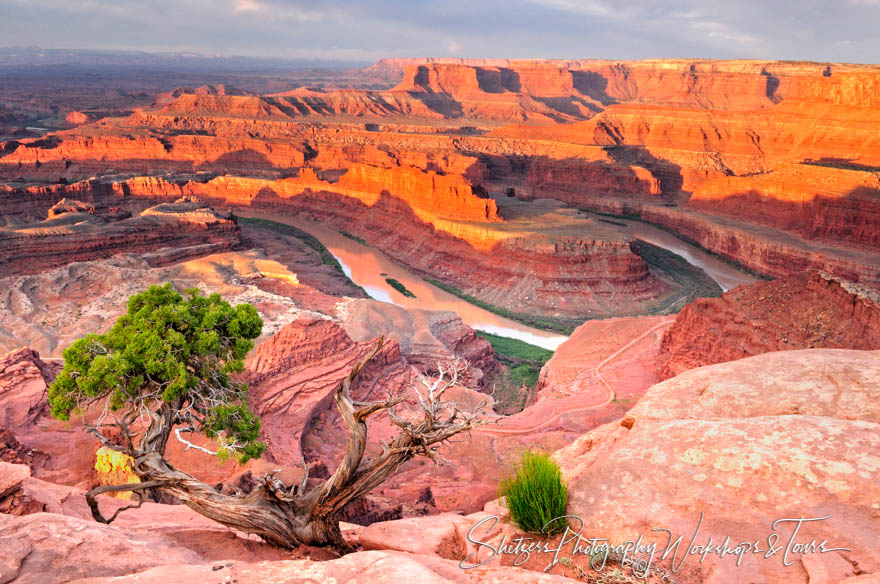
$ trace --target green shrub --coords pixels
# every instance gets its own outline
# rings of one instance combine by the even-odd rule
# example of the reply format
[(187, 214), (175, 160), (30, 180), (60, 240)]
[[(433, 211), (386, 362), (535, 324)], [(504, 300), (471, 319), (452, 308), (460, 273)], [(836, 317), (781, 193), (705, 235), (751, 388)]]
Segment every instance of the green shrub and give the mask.
[(519, 464), (515, 467), (512, 475), (501, 481), (501, 494), (505, 496), (508, 509), (515, 524), (521, 529), (528, 532), (552, 534), (564, 531), (566, 524), (565, 520), (552, 521), (565, 515), (568, 496), (568, 491), (558, 466), (545, 452), (527, 451), (522, 454)]
[(399, 292), (404, 296), (410, 298), (416, 298), (416, 296), (399, 281), (393, 278), (387, 277), (385, 279), (388, 284), (393, 288)]

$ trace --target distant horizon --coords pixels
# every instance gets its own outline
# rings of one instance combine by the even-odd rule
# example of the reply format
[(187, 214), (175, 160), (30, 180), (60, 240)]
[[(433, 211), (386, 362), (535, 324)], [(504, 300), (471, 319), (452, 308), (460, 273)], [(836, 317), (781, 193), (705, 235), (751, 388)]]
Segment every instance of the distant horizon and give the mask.
[[(232, 53), (203, 53), (191, 51), (125, 49), (103, 48), (96, 49), (76, 47), (45, 47), (37, 45), (0, 45), (0, 67), (10, 65), (2, 60), (12, 51), (71, 54), (129, 57), (140, 56), (185, 60), (186, 59), (210, 61), (244, 61), (323, 65), (329, 68), (348, 67), (370, 67), (383, 61), (430, 60), (444, 61), (526, 61), (549, 62), (574, 61), (608, 61), (631, 62), (662, 61), (745, 62), (805, 63), (868, 66), (880, 66), (880, 60), (873, 62), (841, 61), (826, 61), (807, 59), (792, 59), (765, 57), (723, 58), (694, 56), (688, 57), (672, 57), (658, 56), (635, 58), (596, 57), (588, 56), (542, 57), (470, 56), (415, 55), (405, 56), (389, 56), (368, 60), (359, 60), (324, 58), (309, 58), (236, 54)], [(70, 63), (60, 61), (44, 63), (47, 66), (68, 64), (77, 65), (115, 66), (120, 64), (108, 63)], [(23, 61), (19, 65), (31, 65), (34, 61), (25, 59), (29, 56), (25, 52)], [(138, 65), (125, 62), (126, 65)]]
[(0, 38), (11, 47), (45, 46), (46, 50), (76, 50), (213, 55), (239, 58), (370, 63), (382, 59), (426, 55), (449, 58), (567, 59), (572, 57), (618, 60), (673, 59), (738, 60), (749, 59), (874, 64), (880, 54), (880, 38), (875, 29), (880, 20), (880, 0), (804, 0), (796, 4), (759, 0), (723, 0), (710, 6), (698, 0), (633, 0), (624, 4), (608, 0), (485, 0), (477, 4), (463, 0), (376, 0), (369, 2), (330, 0), (317, 4), (306, 0), (92, 0), (72, 3), (61, 0), (0, 0)]

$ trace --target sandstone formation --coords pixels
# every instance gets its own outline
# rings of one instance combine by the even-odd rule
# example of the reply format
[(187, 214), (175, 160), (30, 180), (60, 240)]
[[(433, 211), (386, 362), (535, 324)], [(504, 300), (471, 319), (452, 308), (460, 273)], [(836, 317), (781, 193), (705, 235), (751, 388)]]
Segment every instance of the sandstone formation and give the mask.
[(710, 213), (716, 213), (781, 229), (791, 230), (809, 240), (833, 241), (876, 249), (880, 246), (880, 178), (877, 174), (852, 168), (838, 168), (830, 161), (823, 164), (816, 162), (805, 164), (784, 164), (771, 171), (756, 177), (723, 177), (708, 181), (696, 188), (687, 206)]
[[(771, 583), (808, 582), (808, 572), (819, 572), (812, 561), (832, 569), (842, 560), (851, 566), (850, 575), (880, 572), (880, 559), (875, 548), (880, 536), (876, 505), (878, 419), (876, 378), (880, 373), (880, 352), (816, 349), (771, 353), (693, 370), (652, 387), (628, 414), (625, 422), (612, 422), (585, 435), (555, 454), (570, 485), (569, 512), (581, 517), (591, 532), (621, 543), (641, 535), (648, 541), (666, 542), (665, 534), (651, 533), (650, 527), (666, 527), (687, 544), (697, 527), (701, 512), (705, 513), (695, 545), (705, 543), (710, 536), (716, 544), (729, 535), (732, 541), (760, 541), (765, 550), (776, 518), (829, 517), (803, 526), (795, 540), (799, 543), (827, 540), (827, 545), (852, 550), (819, 554), (790, 554), (793, 565), (785, 568), (779, 556), (746, 555), (739, 567), (734, 556), (709, 556), (700, 568), (703, 582), (761, 581)], [(780, 541), (788, 542), (793, 525), (777, 525)], [(696, 567), (698, 557), (687, 561)], [(684, 556), (683, 546), (675, 559)]]
[(311, 582), (341, 582), (362, 580), (381, 584), (405, 581), (415, 581), (430, 584), (445, 584), (450, 583), (473, 584), (495, 581), (518, 583), (563, 584), (572, 580), (549, 575), (539, 574), (515, 568), (492, 568), (464, 571), (457, 566), (458, 562), (408, 554), (371, 551), (347, 555), (342, 558), (325, 562), (315, 562), (307, 560), (295, 560), (254, 564), (234, 562), (212, 566), (204, 564), (190, 565), (160, 566), (128, 577), (114, 578), (98, 578), (74, 581), (80, 584), (126, 584), (134, 582), (154, 583), (167, 582), (169, 578), (182, 578), (193, 581), (201, 581), (218, 576), (217, 571), (223, 570), (221, 577), (245, 584), (256, 584), (262, 582), (287, 581), (292, 576)]
[(167, 257), (157, 253), (149, 256), (150, 264), (174, 263), (195, 257), (230, 250), (240, 245), (240, 233), (234, 221), (193, 200), (182, 199), (173, 203), (165, 203), (146, 209), (135, 218), (94, 213), (94, 208), (80, 202), (63, 201), (50, 209), (50, 218), (39, 223), (19, 225), (0, 230), (0, 244), (4, 248), (0, 259), (0, 275), (7, 276), (36, 273), (78, 261), (86, 261), (108, 257), (120, 253), (137, 253), (152, 252), (162, 248), (174, 248)]
[[(550, 315), (577, 323), (592, 313), (638, 312), (640, 306), (663, 304), (662, 296), (676, 286), (651, 271), (636, 251), (631, 240), (593, 222), (576, 224), (570, 216), (537, 218), (521, 221), (502, 221), (495, 201), (475, 196), (467, 184), (430, 171), (402, 168), (363, 167), (356, 165), (334, 183), (323, 181), (310, 171), (297, 178), (274, 180), (222, 176), (204, 183), (191, 180), (179, 185), (151, 176), (110, 184), (76, 183), (70, 187), (82, 198), (119, 203), (121, 198), (135, 204), (137, 200), (156, 201), (168, 196), (196, 196), (216, 206), (233, 206), (246, 215), (256, 215), (276, 221), (290, 215), (317, 220), (361, 237), (420, 274), (445, 281), (471, 295), (517, 313)], [(401, 196), (379, 187), (386, 182), (390, 183)], [(583, 236), (578, 226), (588, 230)]]
[(653, 362), (665, 332), (672, 323), (672, 316), (619, 318), (589, 321), (578, 327), (566, 341), (559, 346), (552, 357), (542, 368), (536, 389), (539, 400), (564, 396), (576, 396), (583, 401), (588, 396), (594, 396), (596, 402), (605, 401), (611, 392), (611, 399), (631, 399), (639, 397), (645, 390), (659, 380), (654, 371)]
[(11, 430), (35, 423), (38, 417), (45, 413), (45, 401), (47, 389), (60, 368), (41, 360), (39, 353), (28, 348), (23, 348), (0, 357), (0, 428)]
[(460, 317), (454, 313), (447, 312), (407, 309), (386, 303), (369, 300), (349, 302), (345, 309), (345, 321), (341, 324), (352, 339), (361, 342), (383, 335), (396, 341), (407, 362), (426, 372), (436, 372), (438, 364), (450, 363), (462, 359), (468, 366), (467, 374), (469, 385), (487, 388), (498, 368), (492, 348), (488, 341), (476, 334), (474, 330), (463, 324)]
[[(372, 340), (361, 343), (354, 343), (339, 325), (329, 320), (301, 318), (288, 325), (267, 341), (258, 346), (248, 357), (246, 365), (256, 411), (264, 422), (268, 459), (294, 466), (303, 458), (302, 438), (314, 416), (333, 409), (333, 391), (354, 364), (364, 356), (373, 345)], [(392, 390), (405, 383), (409, 372), (395, 342), (389, 342), (359, 378), (353, 392), (365, 399), (372, 393), (370, 387), (379, 383), (382, 390)]]
[[(246, 251), (213, 254), (164, 267), (152, 267), (153, 254), (118, 255), (108, 259), (74, 263), (33, 275), (0, 278), (3, 297), (0, 312), (4, 325), (0, 338), (0, 344), (5, 352), (29, 345), (48, 357), (60, 357), (61, 351), (77, 338), (89, 332), (105, 332), (124, 310), (128, 297), (154, 284), (171, 282), (181, 290), (195, 286), (206, 292), (218, 292), (233, 303), (249, 302), (258, 307), (264, 321), (264, 336), (268, 337), (304, 312), (312, 313), (308, 303), (314, 300), (318, 306), (335, 304), (335, 297), (317, 292), (308, 285), (293, 286), (289, 283), (297, 277), (285, 264), (269, 259), (258, 248)], [(326, 269), (315, 266), (314, 250), (310, 253), (288, 254), (309, 260), (309, 281), (313, 284), (330, 281), (337, 287), (342, 283)], [(342, 296), (345, 290), (354, 290), (350, 285), (330, 291)], [(168, 253), (160, 253), (156, 258), (167, 261)]]
[(809, 242), (791, 233), (777, 231), (743, 221), (656, 205), (652, 205), (615, 199), (591, 199), (586, 206), (601, 212), (634, 216), (669, 230), (725, 259), (754, 272), (773, 277), (781, 277), (808, 270), (819, 270), (852, 281), (877, 287), (880, 277), (877, 267), (878, 257), (876, 250), (863, 251), (857, 248)]
[(80, 125), (88, 122), (89, 120), (88, 116), (78, 111), (74, 110), (67, 114), (65, 119), (69, 124), (74, 125)]
[[(569, 288), (567, 275), (555, 274), (529, 291), (532, 299), (502, 307), (519, 312), (584, 318), (585, 309), (561, 307), (563, 297), (591, 312), (609, 312), (602, 297), (622, 295), (643, 301), (663, 295), (663, 287), (647, 280), (639, 260), (605, 236), (582, 236), (579, 242), (523, 241), (499, 228), (508, 219), (485, 194), (513, 188), (519, 198), (553, 197), (577, 206), (640, 215), (754, 271), (776, 276), (811, 267), (863, 282), (877, 282), (877, 196), (875, 140), (877, 70), (873, 67), (745, 61), (538, 61), (429, 59), (382, 62), (364, 72), (365, 78), (399, 76), (397, 87), (382, 91), (303, 89), (263, 96), (221, 86), (177, 90), (127, 118), (111, 119), (39, 139), (5, 142), (0, 160), (0, 177), (44, 184), (0, 193), (13, 221), (30, 220), (63, 195), (88, 200), (135, 195), (156, 200), (180, 194), (197, 194), (218, 203), (300, 213), (333, 223), (379, 246), (400, 261), (414, 262), (410, 248), (429, 237), (431, 249), (450, 249), (450, 256), (410, 266), (426, 274), (458, 265), (493, 264), (508, 256), (527, 270), (504, 268), (485, 281), (466, 286), (464, 273), (440, 273), (440, 279), (486, 302), (510, 295), (514, 279), (549, 263), (541, 249), (550, 243), (558, 253), (587, 257), (594, 268), (578, 267), (583, 276)], [(414, 231), (407, 241), (381, 228), (392, 225), (389, 215), (414, 214), (401, 231)], [(103, 177), (103, 181), (48, 187), (45, 183)], [(478, 261), (465, 246), (458, 249), (448, 235), (484, 253)], [(601, 298), (577, 298), (579, 289)], [(133, 173), (151, 177), (126, 180)], [(525, 122), (501, 127), (498, 122)]]
[(814, 348), (880, 349), (880, 296), (876, 292), (818, 272), (808, 272), (776, 280), (737, 287), (718, 298), (699, 299), (685, 308), (664, 335), (657, 359), (657, 367), (662, 380), (693, 368), (773, 351)]
[[(241, 582), (265, 582), (267, 578), (313, 577), (319, 581), (368, 577), (371, 581), (388, 582), (411, 578), (429, 582), (481, 582), (485, 581), (562, 583), (571, 580), (497, 565), (462, 571), (457, 564), (464, 549), (462, 532), (485, 513), (467, 517), (452, 514), (380, 523), (370, 529), (343, 523), (342, 528), (347, 540), (365, 550), (339, 558), (331, 552), (310, 547), (287, 553), (221, 526), (185, 507), (146, 503), (138, 510), (121, 514), (111, 527), (93, 522), (82, 491), (28, 478), (27, 467), (0, 463), (1, 476), (15, 479), (22, 504), (13, 515), (0, 515), (0, 551), (5, 562), (0, 563), (0, 581), (55, 583), (60, 582), (97, 582), (125, 580), (129, 574), (141, 582), (178, 580), (185, 571), (196, 582), (217, 576), (232, 577)], [(111, 510), (126, 503), (102, 497), (101, 507)], [(423, 540), (420, 546), (406, 535), (416, 531)], [(10, 495), (0, 493), (0, 507)], [(91, 555), (87, 560), (83, 555), (85, 549)]]
[[(128, 536), (112, 526), (105, 526), (83, 519), (77, 519), (58, 515), (36, 514), (22, 518), (0, 515), (0, 546), (4, 551), (0, 577), (6, 582), (40, 583), (49, 581), (68, 582), (85, 578), (118, 576), (140, 571), (160, 564), (184, 564), (198, 561), (198, 555), (169, 541), (162, 541), (154, 537)], [(96, 557), (107, 557), (106, 563), (93, 562)]]

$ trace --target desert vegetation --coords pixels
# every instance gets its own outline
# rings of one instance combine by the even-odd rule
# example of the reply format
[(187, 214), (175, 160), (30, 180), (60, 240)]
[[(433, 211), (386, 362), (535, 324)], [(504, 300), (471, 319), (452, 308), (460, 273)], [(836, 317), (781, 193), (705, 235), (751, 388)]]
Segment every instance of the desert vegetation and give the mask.
[[(52, 414), (63, 420), (95, 408), (101, 413), (87, 428), (105, 447), (131, 457), (131, 469), (141, 483), (98, 486), (87, 493), (87, 500), (95, 520), (110, 524), (124, 507), (108, 518), (100, 512), (97, 494), (133, 490), (142, 504), (145, 494), (154, 490), (173, 496), (196, 511), (223, 524), (256, 535), (279, 547), (292, 548), (304, 543), (346, 548), (339, 526), (339, 515), (345, 506), (363, 496), (392, 475), (403, 462), (420, 455), (439, 461), (438, 447), (449, 438), (480, 425), (484, 402), (468, 410), (441, 398), (457, 381), (464, 364), (440, 365), (434, 379), (419, 377), (420, 389), (413, 386), (421, 416), (413, 420), (395, 410), (408, 396), (389, 396), (386, 400), (368, 403), (355, 402), (350, 395), (351, 384), (366, 364), (382, 348), (382, 337), (341, 382), (332, 397), (350, 433), (348, 447), (339, 465), (329, 478), (310, 487), (307, 465), (299, 484), (287, 485), (271, 473), (259, 478), (256, 488), (246, 495), (224, 495), (167, 462), (164, 457), (168, 441), (173, 437), (189, 447), (222, 457), (235, 456), (242, 462), (261, 455), (266, 446), (259, 441), (260, 421), (247, 404), (248, 385), (234, 380), (263, 325), (255, 308), (247, 303), (232, 307), (217, 294), (204, 296), (196, 288), (179, 293), (168, 283), (130, 297), (126, 312), (106, 335), (88, 334), (65, 350), (65, 367), (48, 391)], [(376, 456), (365, 458), (368, 417), (385, 411), (400, 432)], [(182, 434), (200, 434), (216, 442), (214, 450), (197, 443)], [(122, 439), (117, 441), (108, 436), (110, 429)]]
[(568, 498), (568, 488), (563, 480), (560, 468), (545, 452), (530, 450), (522, 454), (520, 460), (510, 475), (502, 480), (500, 490), (505, 499), (512, 520), (521, 529), (528, 532), (550, 535), (565, 531), (566, 521), (562, 518), (565, 514)]
[(544, 365), (553, 355), (553, 351), (518, 340), (485, 332), (480, 330), (477, 334), (489, 341), (499, 362), (506, 366), (506, 370), (497, 381), (494, 395), (496, 402), (495, 408), (498, 413), (511, 413), (522, 410), (525, 406), (531, 393), (536, 387), (541, 369)]
[(387, 284), (396, 290), (404, 296), (410, 298), (416, 298), (415, 294), (413, 294), (410, 290), (406, 288), (404, 284), (394, 278), (386, 277), (385, 280)]

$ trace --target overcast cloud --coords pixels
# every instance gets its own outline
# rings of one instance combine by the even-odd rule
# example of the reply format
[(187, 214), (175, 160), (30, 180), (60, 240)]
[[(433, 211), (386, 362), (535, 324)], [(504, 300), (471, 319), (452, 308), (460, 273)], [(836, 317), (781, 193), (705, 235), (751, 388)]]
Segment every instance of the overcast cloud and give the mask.
[(648, 0), (613, 1), (609, 0), (379, 0), (374, 2), (275, 0), (0, 0), (0, 45), (54, 48), (139, 50), (312, 59), (372, 61), (382, 57), (436, 56), (463, 57), (558, 58), (755, 58), (880, 63), (880, 0), (799, 1), (751, 0), (694, 1)]

